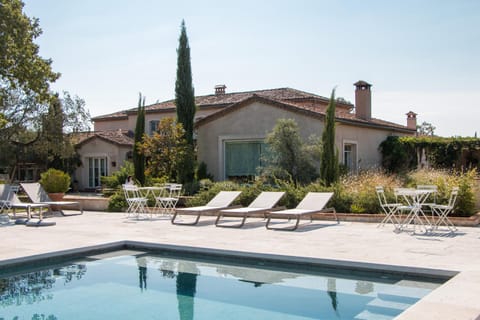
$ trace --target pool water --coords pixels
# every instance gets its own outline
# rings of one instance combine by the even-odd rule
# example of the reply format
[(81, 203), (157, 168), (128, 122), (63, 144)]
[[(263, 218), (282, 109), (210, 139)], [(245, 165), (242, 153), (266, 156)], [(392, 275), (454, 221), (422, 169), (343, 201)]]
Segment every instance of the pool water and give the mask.
[(310, 270), (299, 273), (282, 266), (270, 267), (260, 262), (253, 266), (243, 266), (239, 263), (212, 261), (205, 259), (182, 258), (166, 254), (135, 251), (122, 251), (114, 253), (95, 255), (52, 266), (38, 267), (34, 270), (0, 275), (0, 319), (44, 319), (48, 320), (63, 319), (273, 319), (392, 319), (441, 284), (436, 281), (420, 281), (381, 274), (363, 274), (343, 271), (336, 274), (329, 270)]

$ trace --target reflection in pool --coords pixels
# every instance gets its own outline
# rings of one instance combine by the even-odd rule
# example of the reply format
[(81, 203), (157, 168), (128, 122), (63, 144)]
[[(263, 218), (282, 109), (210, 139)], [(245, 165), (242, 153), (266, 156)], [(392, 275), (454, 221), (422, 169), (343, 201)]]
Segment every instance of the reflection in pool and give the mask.
[(194, 259), (163, 254), (134, 251), (122, 251), (115, 253), (91, 256), (54, 266), (38, 267), (34, 270), (0, 276), (0, 319), (222, 319), (350, 319), (393, 318), (441, 284), (436, 281), (432, 282), (401, 278), (392, 275), (309, 268), (307, 271), (297, 272), (291, 266), (256, 264), (241, 265), (239, 261), (212, 261), (205, 258)]

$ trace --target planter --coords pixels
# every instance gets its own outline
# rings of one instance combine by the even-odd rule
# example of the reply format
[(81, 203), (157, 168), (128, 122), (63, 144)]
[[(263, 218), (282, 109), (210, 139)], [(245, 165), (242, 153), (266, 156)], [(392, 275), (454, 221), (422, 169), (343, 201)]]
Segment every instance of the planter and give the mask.
[(63, 201), (63, 200), (65, 193), (48, 193), (49, 198), (53, 201)]

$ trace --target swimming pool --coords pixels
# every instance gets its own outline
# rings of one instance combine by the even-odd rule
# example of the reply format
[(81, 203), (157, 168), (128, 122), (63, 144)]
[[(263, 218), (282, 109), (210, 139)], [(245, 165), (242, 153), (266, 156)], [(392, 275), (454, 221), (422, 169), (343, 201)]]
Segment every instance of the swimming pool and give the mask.
[(93, 253), (81, 258), (75, 258), (69, 261), (57, 260), (48, 265), (40, 265), (27, 269), (4, 270), (0, 275), (0, 319), (101, 319), (391, 319), (440, 285), (445, 280), (432, 278), (424, 281), (409, 275), (365, 272), (348, 269), (336, 270), (313, 265), (302, 265), (250, 258), (221, 258), (217, 255), (189, 254), (167, 251), (149, 252), (137, 249), (102, 253)]

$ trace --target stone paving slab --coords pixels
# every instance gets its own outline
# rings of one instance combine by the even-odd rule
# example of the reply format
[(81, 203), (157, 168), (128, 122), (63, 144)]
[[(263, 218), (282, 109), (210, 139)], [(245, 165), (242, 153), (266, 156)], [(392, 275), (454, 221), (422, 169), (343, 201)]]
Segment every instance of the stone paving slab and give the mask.
[(55, 221), (55, 226), (34, 228), (18, 225), (0, 226), (0, 261), (34, 255), (125, 240), (164, 244), (268, 254), (276, 254), (289, 256), (339, 260), (343, 263), (355, 262), (406, 267), (459, 271), (459, 274), (400, 315), (397, 319), (480, 319), (480, 227), (460, 227), (455, 236), (444, 232), (429, 234), (395, 233), (392, 226), (387, 225), (379, 229), (376, 224), (340, 221), (339, 225), (333, 221), (303, 221), (300, 228), (293, 232), (283, 232), (266, 230), (262, 219), (249, 219), (243, 229), (218, 228), (214, 226), (214, 217), (202, 217), (198, 226), (184, 226), (172, 225), (167, 217), (155, 217), (151, 219), (127, 219), (123, 213), (85, 212), (84, 215), (67, 217), (49, 217), (48, 220)]

